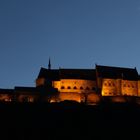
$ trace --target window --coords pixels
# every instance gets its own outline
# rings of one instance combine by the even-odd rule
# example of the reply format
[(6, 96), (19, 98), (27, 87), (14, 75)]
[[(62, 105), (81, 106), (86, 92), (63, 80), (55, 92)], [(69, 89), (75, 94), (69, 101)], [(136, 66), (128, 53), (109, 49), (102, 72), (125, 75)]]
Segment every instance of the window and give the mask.
[(67, 89), (71, 89), (71, 87), (69, 85)]
[(65, 89), (65, 87), (63, 86), (61, 86), (61, 89)]
[(111, 83), (109, 83), (109, 86), (111, 86)]
[(74, 88), (75, 89), (77, 89), (76, 85)]
[(81, 90), (83, 90), (83, 87), (80, 87)]

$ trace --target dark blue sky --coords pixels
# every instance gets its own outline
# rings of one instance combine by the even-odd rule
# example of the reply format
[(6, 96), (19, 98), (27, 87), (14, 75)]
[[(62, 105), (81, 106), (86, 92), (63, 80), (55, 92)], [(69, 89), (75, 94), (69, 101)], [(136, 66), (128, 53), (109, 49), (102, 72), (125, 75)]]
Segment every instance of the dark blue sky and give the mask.
[(35, 86), (35, 80), (41, 67), (47, 67), (49, 57), (51, 57), (52, 68), (95, 68), (95, 63), (103, 65), (127, 67), (136, 67), (140, 74), (140, 0), (0, 0), (0, 73), (0, 88), (14, 88), (14, 86)]

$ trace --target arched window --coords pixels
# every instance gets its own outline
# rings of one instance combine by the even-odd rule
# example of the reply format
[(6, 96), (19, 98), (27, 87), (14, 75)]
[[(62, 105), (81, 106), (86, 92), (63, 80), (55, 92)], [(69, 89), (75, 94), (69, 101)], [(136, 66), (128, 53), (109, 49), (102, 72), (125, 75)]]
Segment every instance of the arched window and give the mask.
[(73, 89), (77, 89), (77, 87), (75, 85)]
[(81, 85), (80, 89), (83, 90), (83, 87)]
[(67, 89), (71, 89), (71, 87), (69, 85)]
[(61, 86), (61, 89), (65, 89), (65, 87), (63, 86)]

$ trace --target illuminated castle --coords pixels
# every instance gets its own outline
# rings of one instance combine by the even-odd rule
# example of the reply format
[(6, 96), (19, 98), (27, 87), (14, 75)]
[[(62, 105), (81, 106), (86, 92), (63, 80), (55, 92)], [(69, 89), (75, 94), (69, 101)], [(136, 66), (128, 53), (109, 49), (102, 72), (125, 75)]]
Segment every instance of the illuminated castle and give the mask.
[(102, 99), (107, 98), (113, 100), (111, 101), (122, 102), (129, 101), (130, 99), (135, 98), (139, 100), (140, 92), (140, 82), (138, 73), (136, 69), (137, 68), (131, 68), (113, 67), (107, 66), (95, 65), (95, 69), (61, 69), (63, 68), (55, 69), (51, 69), (51, 65), (49, 60), (48, 69), (44, 68), (41, 68), (38, 76), (36, 80), (36, 87), (16, 87), (13, 89), (0, 89), (0, 100), (7, 101), (17, 101), (21, 102), (26, 101), (31, 102), (40, 101), (55, 102), (59, 102), (67, 100), (69, 100), (86, 103), (87, 104), (95, 104), (100, 103)]

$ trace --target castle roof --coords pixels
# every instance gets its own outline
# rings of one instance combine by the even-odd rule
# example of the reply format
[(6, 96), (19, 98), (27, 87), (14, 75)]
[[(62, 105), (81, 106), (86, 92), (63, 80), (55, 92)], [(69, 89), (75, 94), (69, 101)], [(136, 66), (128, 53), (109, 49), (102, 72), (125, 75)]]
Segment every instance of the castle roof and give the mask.
[(128, 68), (116, 67), (106, 66), (96, 65), (96, 68), (98, 77), (107, 78), (116, 79), (118, 78), (126, 80), (138, 80), (138, 73), (136, 69), (137, 68)]
[(40, 72), (39, 73), (38, 78), (42, 78), (54, 80), (67, 79), (80, 79), (91, 80), (95, 80), (96, 78), (96, 73), (94, 69), (59, 69), (55, 70), (53, 69), (49, 69), (41, 68)]
[(38, 78), (42, 78), (54, 80), (59, 80), (59, 70), (51, 69), (41, 68), (39, 73)]
[(14, 92), (14, 90), (12, 89), (0, 89), (0, 94), (13, 94)]
[(77, 79), (92, 80), (96, 80), (96, 73), (95, 69), (60, 69), (60, 75), (61, 79)]

